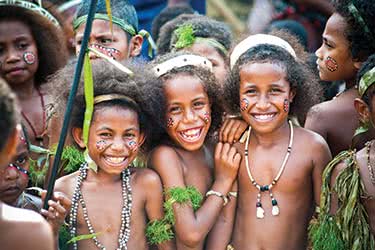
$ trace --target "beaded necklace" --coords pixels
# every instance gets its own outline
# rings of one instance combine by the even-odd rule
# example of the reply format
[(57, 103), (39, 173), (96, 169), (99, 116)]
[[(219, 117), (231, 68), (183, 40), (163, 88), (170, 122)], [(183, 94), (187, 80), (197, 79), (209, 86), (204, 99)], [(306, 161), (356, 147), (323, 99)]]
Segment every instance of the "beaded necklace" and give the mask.
[[(87, 179), (88, 167), (86, 162), (80, 168), (80, 175), (78, 176), (76, 185), (72, 200), (72, 204), (70, 212), (70, 217), (69, 221), (71, 237), (75, 237), (77, 232), (77, 218), (79, 203), (82, 206), (83, 216), (88, 228), (91, 235), (95, 235), (92, 238), (95, 244), (98, 248), (102, 250), (107, 250), (100, 242), (96, 235), (88, 216), (88, 212), (82, 193), (81, 188), (83, 181)], [(121, 217), (121, 224), (118, 241), (119, 247), (115, 250), (127, 250), (127, 243), (130, 237), (130, 221), (131, 215), (132, 201), (130, 179), (130, 170), (127, 168), (122, 171), (122, 193), (123, 203)], [(73, 242), (73, 249), (77, 250), (78, 248), (77, 242)]]
[(290, 133), (290, 138), (286, 154), (283, 162), (276, 177), (272, 180), (271, 184), (265, 185), (261, 185), (256, 182), (252, 175), (250, 171), (248, 154), (249, 140), (251, 131), (251, 127), (249, 127), (246, 141), (245, 150), (245, 163), (247, 171), (251, 184), (255, 186), (259, 191), (257, 195), (256, 210), (256, 217), (262, 219), (260, 218), (264, 218), (264, 209), (262, 208), (261, 197), (262, 193), (268, 191), (271, 199), (272, 207), (272, 215), (275, 216), (279, 215), (279, 209), (277, 201), (274, 197), (272, 191), (273, 185), (274, 187), (281, 176), (284, 170), (289, 157), (290, 156), (292, 147), (294, 134), (293, 125), (289, 119)]
[(367, 162), (367, 166), (369, 173), (370, 179), (372, 184), (375, 185), (375, 175), (373, 167), (371, 164), (370, 157), (370, 152), (372, 145), (373, 141), (366, 142), (366, 146)]

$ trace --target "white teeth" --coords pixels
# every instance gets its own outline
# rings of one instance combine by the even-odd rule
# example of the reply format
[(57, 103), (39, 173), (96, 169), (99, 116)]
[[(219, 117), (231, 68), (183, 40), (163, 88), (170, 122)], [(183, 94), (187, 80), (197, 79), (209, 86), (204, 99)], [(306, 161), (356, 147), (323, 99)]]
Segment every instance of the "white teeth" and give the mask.
[(108, 162), (116, 164), (123, 162), (125, 159), (125, 157), (107, 157), (105, 158)]
[(197, 139), (200, 135), (200, 133), (201, 129), (189, 129), (191, 130), (187, 130), (183, 132), (180, 132), (181, 136), (186, 139), (191, 140)]
[(262, 115), (254, 115), (254, 117), (258, 120), (266, 120), (270, 119), (274, 117), (274, 114), (266, 114)]

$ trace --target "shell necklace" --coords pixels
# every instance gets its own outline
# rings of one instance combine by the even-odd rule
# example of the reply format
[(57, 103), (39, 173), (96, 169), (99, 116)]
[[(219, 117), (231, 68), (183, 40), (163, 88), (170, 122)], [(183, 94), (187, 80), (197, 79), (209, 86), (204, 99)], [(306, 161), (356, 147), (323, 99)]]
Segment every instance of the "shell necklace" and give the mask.
[(260, 219), (264, 218), (264, 209), (262, 208), (261, 197), (262, 193), (268, 191), (271, 199), (272, 207), (272, 215), (275, 216), (279, 215), (280, 212), (277, 201), (274, 197), (272, 192), (272, 188), (276, 185), (284, 170), (289, 157), (291, 153), (293, 141), (294, 134), (293, 125), (291, 121), (289, 120), (290, 133), (290, 137), (288, 146), (287, 151), (282, 164), (276, 177), (272, 180), (271, 184), (265, 185), (261, 185), (256, 182), (252, 175), (250, 171), (249, 162), (248, 152), (249, 144), (249, 140), (251, 131), (251, 127), (249, 126), (245, 148), (245, 162), (246, 168), (251, 184), (255, 186), (259, 191), (257, 195), (256, 210), (256, 217)]

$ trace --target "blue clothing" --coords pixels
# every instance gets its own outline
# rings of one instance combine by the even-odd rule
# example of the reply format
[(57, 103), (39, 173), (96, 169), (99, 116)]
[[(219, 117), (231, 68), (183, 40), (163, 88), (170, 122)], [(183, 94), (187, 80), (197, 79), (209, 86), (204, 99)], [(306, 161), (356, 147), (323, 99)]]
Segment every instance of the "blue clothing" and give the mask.
[[(139, 21), (139, 30), (143, 29), (151, 33), (152, 22), (155, 17), (167, 6), (167, 0), (130, 0), (130, 3), (133, 4), (136, 10)], [(206, 1), (202, 0), (190, 0), (190, 5), (199, 13), (204, 15), (206, 12)], [(148, 42), (144, 41), (142, 49), (142, 55), (147, 57)]]

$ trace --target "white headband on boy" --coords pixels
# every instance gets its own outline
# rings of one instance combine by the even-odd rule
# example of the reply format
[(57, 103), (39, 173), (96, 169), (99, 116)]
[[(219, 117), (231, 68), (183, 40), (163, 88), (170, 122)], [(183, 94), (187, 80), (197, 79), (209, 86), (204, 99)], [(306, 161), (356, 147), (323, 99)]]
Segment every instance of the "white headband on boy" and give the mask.
[(195, 55), (181, 55), (176, 57), (159, 64), (153, 68), (155, 74), (159, 77), (165, 74), (174, 68), (179, 68), (190, 65), (195, 66), (203, 67), (208, 69), (212, 72), (212, 64), (207, 58)]
[(252, 35), (248, 37), (239, 43), (233, 50), (230, 57), (230, 66), (232, 70), (233, 68), (240, 56), (250, 49), (251, 48), (262, 44), (266, 44), (278, 46), (284, 49), (295, 58), (297, 58), (296, 54), (294, 50), (290, 44), (284, 40), (278, 37), (272, 35), (262, 34), (255, 34), (257, 35)]

